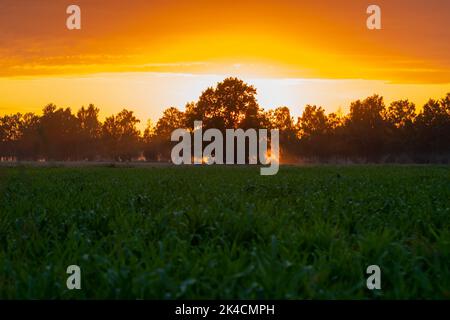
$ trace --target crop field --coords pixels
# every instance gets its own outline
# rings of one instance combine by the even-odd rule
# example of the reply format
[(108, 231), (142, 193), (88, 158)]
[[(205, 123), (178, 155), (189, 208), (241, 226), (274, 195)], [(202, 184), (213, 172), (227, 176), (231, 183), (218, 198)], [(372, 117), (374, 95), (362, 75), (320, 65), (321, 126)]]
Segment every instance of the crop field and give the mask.
[[(282, 167), (276, 176), (260, 176), (256, 167), (70, 167), (25, 167), (0, 168), (0, 298), (69, 299), (210, 299), (214, 298), (229, 299), (390, 299), (425, 298), (450, 299), (450, 166), (328, 166)], [(381, 290), (368, 291), (366, 267), (377, 264), (381, 269)], [(80, 265), (82, 290), (67, 290), (68, 265)]]

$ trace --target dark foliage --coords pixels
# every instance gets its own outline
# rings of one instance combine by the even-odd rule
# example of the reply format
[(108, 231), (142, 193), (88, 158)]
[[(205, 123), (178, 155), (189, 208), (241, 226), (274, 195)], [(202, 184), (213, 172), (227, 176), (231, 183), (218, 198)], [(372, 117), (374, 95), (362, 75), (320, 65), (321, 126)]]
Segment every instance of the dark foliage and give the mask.
[(227, 78), (215, 87), (206, 89), (196, 102), (187, 103), (184, 113), (174, 107), (167, 108), (154, 126), (150, 121), (142, 135), (137, 128), (139, 121), (131, 111), (125, 109), (101, 122), (99, 118), (99, 109), (91, 105), (73, 114), (70, 108), (58, 108), (52, 104), (47, 105), (40, 116), (31, 113), (0, 116), (0, 160), (41, 160), (52, 161), (103, 160), (126, 161), (137, 159), (145, 159), (149, 161), (169, 161), (172, 144), (170, 140), (172, 131), (179, 128), (192, 129), (195, 120), (202, 120), (204, 129), (217, 128), (223, 132), (227, 129), (269, 128), (280, 129), (281, 160), (287, 162), (308, 159), (312, 161), (329, 161), (344, 160), (368, 162), (448, 162), (450, 158), (450, 94), (439, 100), (430, 99), (419, 111), (413, 103), (406, 100), (394, 101), (387, 107), (381, 96), (376, 95), (350, 103), (348, 115), (333, 113), (327, 115), (322, 107), (307, 105), (299, 118), (295, 122), (287, 106), (264, 112), (259, 106), (256, 99), (256, 89), (235, 78)]

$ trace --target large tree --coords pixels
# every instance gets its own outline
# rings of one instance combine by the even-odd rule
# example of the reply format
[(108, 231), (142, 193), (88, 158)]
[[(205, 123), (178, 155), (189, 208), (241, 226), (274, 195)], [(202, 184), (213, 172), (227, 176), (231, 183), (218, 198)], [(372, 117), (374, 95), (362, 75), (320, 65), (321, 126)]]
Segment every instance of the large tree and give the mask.
[(217, 84), (215, 88), (210, 87), (203, 92), (197, 103), (188, 105), (186, 109), (186, 120), (189, 127), (193, 127), (193, 121), (198, 120), (202, 120), (205, 128), (216, 128), (221, 130), (243, 128), (241, 129), (252, 128), (257, 128), (260, 126), (259, 115), (260, 110), (256, 98), (256, 89), (252, 86), (248, 85), (239, 79), (230, 77)]

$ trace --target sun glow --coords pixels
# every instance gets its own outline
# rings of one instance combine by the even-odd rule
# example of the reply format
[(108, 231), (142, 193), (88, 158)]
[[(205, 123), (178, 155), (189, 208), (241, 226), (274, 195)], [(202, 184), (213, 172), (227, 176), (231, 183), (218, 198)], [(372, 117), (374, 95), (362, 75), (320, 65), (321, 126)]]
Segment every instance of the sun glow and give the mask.
[(39, 112), (43, 106), (51, 102), (63, 107), (77, 108), (94, 102), (107, 116), (125, 107), (135, 110), (144, 124), (147, 118), (157, 119), (165, 107), (174, 106), (183, 109), (186, 103), (197, 99), (202, 91), (229, 76), (238, 77), (257, 88), (259, 104), (266, 109), (287, 105), (295, 117), (307, 103), (321, 105), (328, 111), (345, 110), (349, 102), (376, 93), (383, 95), (388, 100), (408, 98), (421, 106), (428, 98), (442, 96), (450, 89), (450, 44), (447, 40), (450, 36), (450, 30), (444, 23), (450, 19), (450, 3), (438, 10), (420, 1), (408, 1), (408, 12), (400, 2), (381, 1), (380, 5), (387, 14), (383, 15), (383, 29), (376, 32), (368, 31), (365, 26), (366, 6), (356, 1), (338, 5), (333, 1), (250, 0), (238, 3), (222, 0), (212, 1), (200, 0), (171, 0), (131, 1), (132, 5), (118, 0), (110, 0), (107, 7), (102, 2), (80, 1), (83, 22), (81, 30), (69, 31), (64, 25), (65, 8), (52, 1), (28, 6), (17, 6), (13, 0), (2, 0), (5, 4), (0, 12), (0, 30), (9, 30), (0, 34), (0, 42), (8, 45), (0, 48), (0, 113), (21, 112)]

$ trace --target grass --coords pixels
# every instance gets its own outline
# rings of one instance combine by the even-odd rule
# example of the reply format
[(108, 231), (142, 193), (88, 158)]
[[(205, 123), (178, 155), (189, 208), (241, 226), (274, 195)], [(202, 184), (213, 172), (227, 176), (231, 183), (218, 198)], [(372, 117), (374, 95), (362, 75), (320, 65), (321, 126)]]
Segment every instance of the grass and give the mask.
[[(230, 167), (85, 168), (0, 168), (0, 298), (67, 299), (101, 299), (105, 298), (146, 299), (246, 298), (295, 299), (450, 299), (450, 166), (319, 166), (314, 167), (283, 167), (276, 176), (260, 177), (258, 168)], [(66, 267), (73, 264), (80, 265), (82, 274), (82, 290), (69, 291), (66, 287)], [(381, 266), (382, 291), (369, 291), (366, 286), (366, 267), (374, 264)]]

